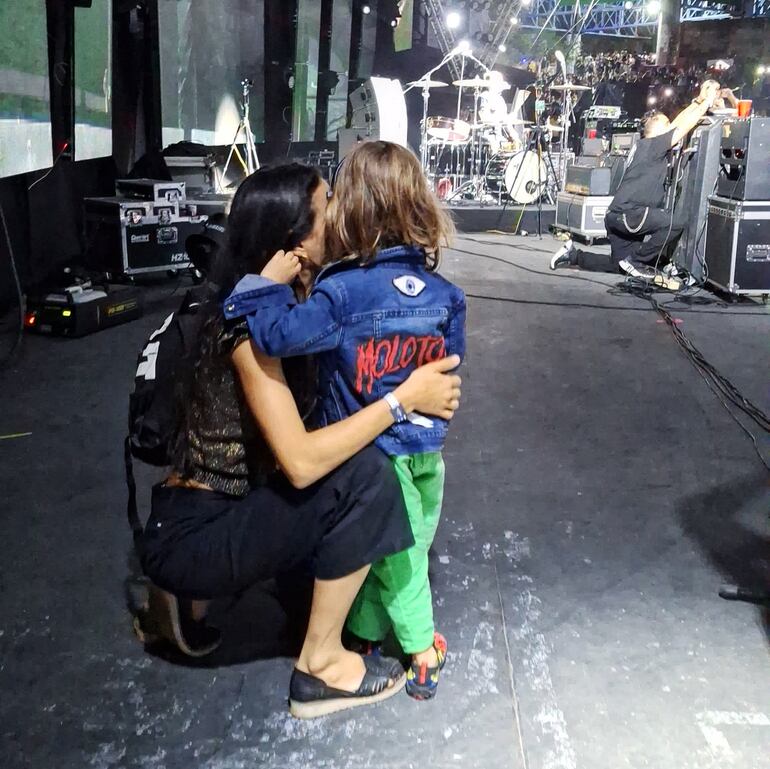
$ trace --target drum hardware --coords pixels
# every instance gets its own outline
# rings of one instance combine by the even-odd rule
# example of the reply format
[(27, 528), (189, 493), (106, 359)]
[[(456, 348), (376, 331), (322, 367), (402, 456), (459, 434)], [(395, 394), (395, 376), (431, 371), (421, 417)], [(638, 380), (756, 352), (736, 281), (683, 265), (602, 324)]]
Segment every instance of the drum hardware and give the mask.
[(463, 78), (453, 81), (453, 85), (460, 88), (466, 88), (481, 89), (486, 88), (489, 84), (490, 81), (477, 77), (467, 79)]
[[(550, 197), (549, 178), (552, 185), (556, 182), (556, 173), (546, 139), (544, 127), (536, 126), (531, 129), (527, 142), (527, 147), (521, 155), (515, 174), (510, 174), (510, 164), (506, 165), (505, 178), (508, 195), (498, 219), (498, 228), (510, 201), (519, 202), (524, 206), (536, 202), (538, 215), (538, 236), (542, 237), (542, 200), (547, 193)], [(545, 150), (545, 161), (543, 157), (543, 150)]]
[(414, 81), (408, 84), (408, 88), (417, 87), (421, 87), (423, 102), (423, 117), (422, 130), (421, 153), (421, 163), (425, 169), (427, 162), (427, 146), (426, 131), (428, 116), (428, 107), (430, 92), (431, 88), (442, 87), (448, 85), (440, 81), (431, 80), (429, 75), (417, 81)]
[(562, 92), (577, 92), (588, 91), (592, 90), (591, 87), (573, 84), (569, 82), (561, 85), (550, 86), (550, 90)]

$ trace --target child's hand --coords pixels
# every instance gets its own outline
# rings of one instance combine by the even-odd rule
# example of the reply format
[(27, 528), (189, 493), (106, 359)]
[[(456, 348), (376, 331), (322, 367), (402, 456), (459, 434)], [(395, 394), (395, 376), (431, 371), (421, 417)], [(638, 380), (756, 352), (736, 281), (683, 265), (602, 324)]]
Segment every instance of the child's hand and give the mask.
[(291, 284), (301, 271), (301, 264), (297, 255), (292, 251), (287, 252), (280, 250), (274, 255), (260, 273), (261, 276), (278, 283), (287, 284)]

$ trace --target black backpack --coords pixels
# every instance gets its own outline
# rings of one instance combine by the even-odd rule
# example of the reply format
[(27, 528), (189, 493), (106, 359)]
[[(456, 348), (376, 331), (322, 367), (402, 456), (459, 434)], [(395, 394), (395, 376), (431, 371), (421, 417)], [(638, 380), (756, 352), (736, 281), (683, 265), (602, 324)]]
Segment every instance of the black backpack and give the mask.
[(203, 315), (197, 311), (206, 299), (207, 287), (201, 286), (187, 292), (178, 310), (167, 317), (162, 325), (148, 337), (138, 358), (133, 392), (129, 395), (128, 432), (124, 446), (124, 454), (128, 492), (127, 514), (136, 544), (143, 533), (143, 527), (138, 514), (133, 463), (134, 458), (153, 466), (164, 467), (171, 463), (171, 447), (174, 429), (174, 395), (178, 365), (190, 356), (199, 333)]

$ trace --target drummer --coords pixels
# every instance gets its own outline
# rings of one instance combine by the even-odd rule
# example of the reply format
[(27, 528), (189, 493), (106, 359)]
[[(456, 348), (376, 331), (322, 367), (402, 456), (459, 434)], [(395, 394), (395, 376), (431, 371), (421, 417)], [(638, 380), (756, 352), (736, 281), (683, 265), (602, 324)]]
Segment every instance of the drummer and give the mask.
[(488, 126), (487, 138), (493, 153), (497, 153), (503, 144), (510, 140), (511, 127), (509, 123), (509, 117), (508, 106), (502, 94), (506, 90), (511, 86), (505, 82), (502, 72), (491, 70), (485, 73), (483, 78), (486, 82), (486, 88), (480, 94), (479, 120)]

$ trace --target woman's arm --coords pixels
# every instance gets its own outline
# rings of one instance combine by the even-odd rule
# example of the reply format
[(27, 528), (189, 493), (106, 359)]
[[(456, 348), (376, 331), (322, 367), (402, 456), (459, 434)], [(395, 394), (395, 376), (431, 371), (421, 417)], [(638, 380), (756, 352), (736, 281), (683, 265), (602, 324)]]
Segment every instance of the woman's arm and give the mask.
[[(302, 421), (292, 394), (285, 380), (280, 360), (267, 357), (250, 342), (243, 342), (234, 350), (232, 359), (249, 407), (286, 478), (297, 488), (305, 488), (326, 475), (368, 445), (381, 433), (393, 424), (390, 408), (383, 400), (374, 403), (338, 423), (313, 431), (308, 431)], [(457, 367), (461, 361), (456, 355), (418, 368), (393, 392), (406, 412), (416, 411), (450, 420), (459, 404), (460, 377), (444, 374)]]

